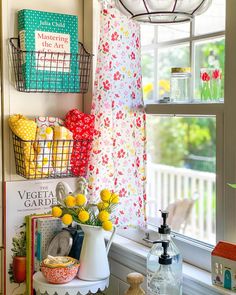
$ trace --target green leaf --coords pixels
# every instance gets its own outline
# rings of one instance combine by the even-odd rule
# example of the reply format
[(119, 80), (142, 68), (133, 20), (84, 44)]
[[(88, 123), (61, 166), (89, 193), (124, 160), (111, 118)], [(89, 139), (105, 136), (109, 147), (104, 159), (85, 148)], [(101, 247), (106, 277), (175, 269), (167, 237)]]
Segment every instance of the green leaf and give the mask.
[(228, 183), (229, 186), (233, 188), (236, 188), (236, 184), (232, 184)]

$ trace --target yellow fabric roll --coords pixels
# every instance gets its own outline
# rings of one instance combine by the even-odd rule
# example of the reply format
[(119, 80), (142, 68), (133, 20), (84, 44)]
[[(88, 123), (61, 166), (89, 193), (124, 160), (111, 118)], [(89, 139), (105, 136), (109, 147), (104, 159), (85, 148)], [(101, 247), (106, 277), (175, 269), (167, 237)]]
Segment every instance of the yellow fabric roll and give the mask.
[[(22, 115), (18, 114), (14, 115), (9, 116), (9, 125), (13, 133), (17, 136), (24, 141), (34, 141), (36, 136), (36, 131), (37, 127), (36, 123), (32, 120), (30, 120)], [(33, 142), (23, 142), (23, 168), (20, 160), (16, 160), (20, 162), (16, 164), (20, 167), (22, 173), (27, 177), (31, 178), (35, 178), (36, 174), (35, 163), (35, 154), (34, 149)]]
[(67, 168), (70, 167), (70, 161), (73, 145), (73, 134), (67, 128), (60, 126), (55, 126), (54, 129), (53, 153), (53, 165), (55, 173), (63, 173), (67, 172)]
[(35, 149), (37, 155), (36, 156), (36, 166), (38, 173), (42, 173), (42, 177), (48, 175), (50, 175), (53, 170), (52, 163), (52, 148), (53, 132), (53, 128), (45, 126), (43, 126), (37, 128), (36, 140)]

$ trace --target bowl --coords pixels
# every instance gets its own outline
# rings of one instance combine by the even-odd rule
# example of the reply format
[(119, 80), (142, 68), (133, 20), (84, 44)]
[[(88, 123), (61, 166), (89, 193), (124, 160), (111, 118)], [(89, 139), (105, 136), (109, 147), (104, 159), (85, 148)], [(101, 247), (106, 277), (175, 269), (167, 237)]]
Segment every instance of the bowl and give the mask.
[(41, 269), (42, 273), (47, 281), (52, 284), (64, 284), (69, 282), (75, 278), (78, 272), (79, 266), (79, 262), (75, 259), (67, 257), (69, 258), (71, 263), (64, 263), (66, 264), (58, 263), (53, 264), (47, 263), (45, 263), (46, 259), (42, 262), (41, 267)]

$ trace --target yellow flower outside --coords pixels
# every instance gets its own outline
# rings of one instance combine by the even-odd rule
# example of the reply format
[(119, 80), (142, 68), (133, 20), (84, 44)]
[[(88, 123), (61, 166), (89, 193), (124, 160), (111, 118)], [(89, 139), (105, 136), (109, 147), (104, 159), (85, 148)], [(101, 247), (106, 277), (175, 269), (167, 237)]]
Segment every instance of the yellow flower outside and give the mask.
[(106, 209), (109, 205), (108, 203), (104, 202), (99, 202), (97, 205), (97, 206), (100, 212), (100, 210), (102, 210)]
[(61, 219), (62, 221), (65, 225), (70, 225), (72, 223), (73, 219), (71, 215), (69, 214), (64, 214)]
[(87, 201), (86, 197), (84, 197), (86, 196), (82, 194), (78, 194), (76, 197), (76, 205), (81, 206), (83, 206)]
[(111, 194), (110, 190), (106, 189), (104, 189), (100, 192), (100, 196), (102, 200), (102, 201), (106, 202), (110, 200)]
[(111, 198), (111, 203), (116, 204), (120, 203), (119, 202), (119, 195), (115, 193), (112, 193)]
[(85, 210), (81, 210), (78, 215), (79, 220), (84, 223), (85, 222), (87, 222), (88, 221), (90, 216), (89, 217), (89, 213)]
[(74, 207), (76, 204), (76, 198), (70, 195), (66, 197), (64, 201), (67, 207)]
[(143, 91), (145, 99), (152, 90), (153, 92), (153, 88), (154, 88), (152, 83), (147, 83), (147, 84), (143, 86)]
[(55, 207), (52, 208), (52, 213), (53, 217), (61, 217), (62, 213), (62, 211), (60, 207), (55, 206)]
[(108, 220), (108, 221), (103, 222), (102, 225), (103, 229), (107, 231), (111, 231), (113, 227), (113, 226), (112, 222)]
[(98, 219), (102, 222), (108, 221), (110, 217), (110, 214), (106, 211), (105, 210), (101, 211), (98, 215)]

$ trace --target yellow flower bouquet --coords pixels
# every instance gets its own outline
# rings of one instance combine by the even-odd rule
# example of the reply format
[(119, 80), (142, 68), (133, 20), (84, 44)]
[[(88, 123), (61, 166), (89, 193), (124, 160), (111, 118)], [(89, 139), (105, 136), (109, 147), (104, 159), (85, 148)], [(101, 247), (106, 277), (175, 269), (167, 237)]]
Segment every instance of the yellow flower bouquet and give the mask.
[(52, 207), (52, 216), (60, 218), (65, 225), (70, 225), (74, 221), (80, 224), (90, 225), (95, 226), (100, 226), (107, 231), (111, 231), (113, 227), (111, 215), (115, 208), (119, 202), (119, 195), (107, 189), (103, 189), (100, 193), (100, 201), (95, 204), (88, 202), (86, 197), (84, 194), (70, 195), (66, 196), (63, 201), (58, 201), (57, 205)]

